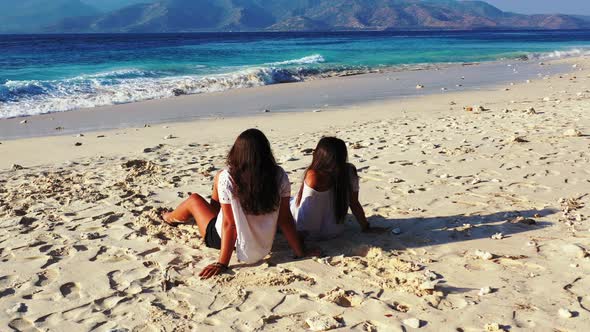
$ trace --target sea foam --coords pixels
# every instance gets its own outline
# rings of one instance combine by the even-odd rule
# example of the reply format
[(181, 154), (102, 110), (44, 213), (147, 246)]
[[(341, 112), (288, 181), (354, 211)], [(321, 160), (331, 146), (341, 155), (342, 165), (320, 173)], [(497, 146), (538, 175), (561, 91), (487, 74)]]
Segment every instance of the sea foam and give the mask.
[(283, 83), (298, 82), (309, 76), (319, 74), (323, 70), (312, 66), (325, 61), (321, 55), (316, 54), (303, 58), (267, 64), (259, 67), (242, 68), (231, 72), (207, 76), (201, 75), (167, 76), (157, 72), (132, 68), (85, 75), (59, 80), (8, 81), (0, 85), (0, 118), (5, 118), (25, 116), (120, 104), (141, 101), (166, 98), (187, 94), (199, 94)]

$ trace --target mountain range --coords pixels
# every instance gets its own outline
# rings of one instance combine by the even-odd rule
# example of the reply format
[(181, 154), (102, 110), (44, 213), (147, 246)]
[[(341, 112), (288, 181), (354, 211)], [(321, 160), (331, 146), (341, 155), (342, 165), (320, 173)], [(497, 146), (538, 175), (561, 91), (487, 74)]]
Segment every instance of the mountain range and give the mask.
[(207, 31), (318, 31), (341, 30), (415, 30), (436, 29), (459, 30), (486, 29), (581, 29), (590, 28), (590, 19), (586, 17), (556, 14), (552, 15), (527, 15), (505, 12), (483, 1), (427, 0), (54, 0), (50, 1), (40, 0), (0, 0), (0, 32), (66, 32), (70, 33), (93, 32), (184, 32)]

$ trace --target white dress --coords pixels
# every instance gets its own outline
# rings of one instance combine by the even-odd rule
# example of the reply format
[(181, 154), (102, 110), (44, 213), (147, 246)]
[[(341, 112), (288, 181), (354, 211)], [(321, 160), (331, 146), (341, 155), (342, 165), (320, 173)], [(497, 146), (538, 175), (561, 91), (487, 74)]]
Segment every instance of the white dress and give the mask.
[[(220, 175), (217, 186), (218, 190), (219, 200), (221, 204), (231, 204), (233, 212), (236, 227), (237, 235), (236, 247), (237, 257), (240, 262), (250, 263), (254, 263), (261, 260), (270, 253), (276, 232), (279, 210), (278, 206), (276, 211), (262, 215), (249, 215), (245, 213), (238, 198), (234, 194), (234, 183), (231, 176), (227, 170), (223, 170)], [(281, 198), (289, 198), (290, 194), (291, 188), (288, 176), (281, 167), (278, 176), (279, 193)], [(223, 210), (220, 210), (215, 226), (217, 232), (223, 239)]]
[[(315, 190), (307, 185), (304, 180), (301, 202), (298, 207), (295, 198), (291, 200), (291, 211), (296, 222), (296, 226), (297, 230), (314, 239), (327, 239), (336, 237), (344, 231), (344, 225), (342, 221), (337, 220), (335, 212), (335, 203), (333, 189), (321, 192)], [(359, 192), (359, 179), (355, 172), (350, 171), (350, 176), (352, 191)]]

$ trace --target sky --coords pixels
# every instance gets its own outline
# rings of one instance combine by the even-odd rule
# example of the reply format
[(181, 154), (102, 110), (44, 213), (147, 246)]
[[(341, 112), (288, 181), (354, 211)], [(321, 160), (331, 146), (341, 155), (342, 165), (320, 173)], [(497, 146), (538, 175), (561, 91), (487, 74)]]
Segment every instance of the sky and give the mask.
[(487, 2), (505, 11), (510, 11), (520, 13), (531, 14), (554, 13), (571, 14), (586, 15), (590, 15), (590, 0), (487, 0)]

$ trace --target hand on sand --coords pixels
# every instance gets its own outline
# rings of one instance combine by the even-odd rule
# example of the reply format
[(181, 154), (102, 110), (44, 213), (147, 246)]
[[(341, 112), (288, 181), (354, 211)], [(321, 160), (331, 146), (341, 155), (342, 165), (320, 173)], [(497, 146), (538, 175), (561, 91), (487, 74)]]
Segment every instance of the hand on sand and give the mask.
[(228, 269), (228, 266), (221, 263), (215, 263), (209, 265), (203, 269), (199, 275), (202, 279), (208, 279), (212, 277), (220, 274), (224, 272)]

